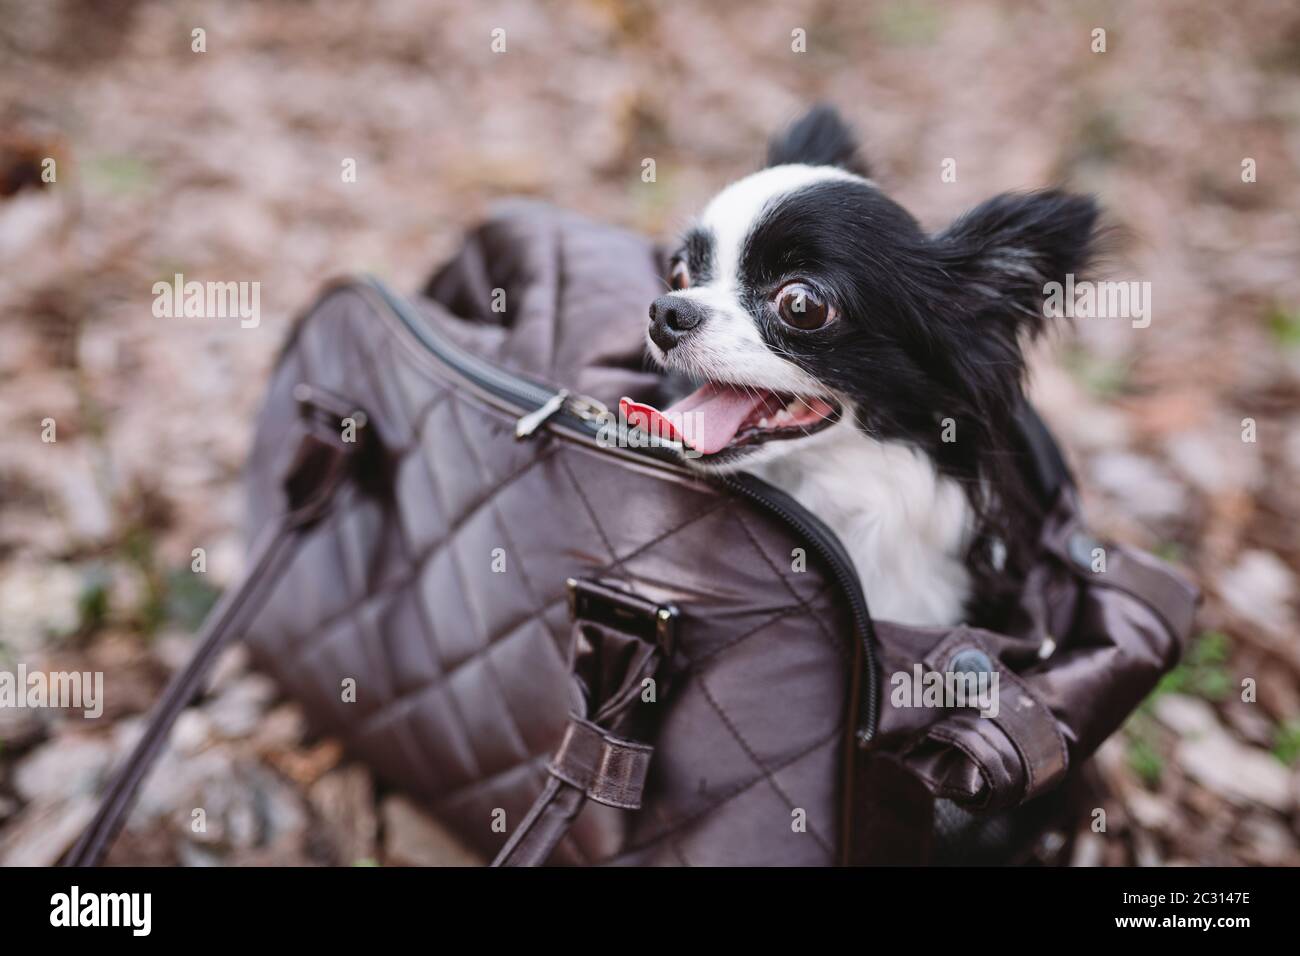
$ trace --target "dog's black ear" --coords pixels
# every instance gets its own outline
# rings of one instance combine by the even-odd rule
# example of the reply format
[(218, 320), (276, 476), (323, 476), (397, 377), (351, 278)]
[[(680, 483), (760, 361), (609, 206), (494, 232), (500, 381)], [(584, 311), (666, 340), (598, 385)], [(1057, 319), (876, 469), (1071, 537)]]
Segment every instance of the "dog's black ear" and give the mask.
[(1100, 209), (1092, 198), (1052, 189), (1033, 193), (998, 195), (969, 211), (935, 239), (944, 270), (958, 284), (953, 292), (971, 312), (991, 317), (997, 315), (1009, 320), (1013, 336), (1023, 330), (1036, 334), (1044, 327), (1045, 284), (1063, 281), (1068, 272), (1079, 278), (1098, 254)]
[(859, 146), (856, 137), (837, 111), (829, 105), (819, 104), (812, 109), (769, 143), (766, 165), (798, 164), (835, 166), (868, 178), (870, 173), (867, 165), (859, 154)]

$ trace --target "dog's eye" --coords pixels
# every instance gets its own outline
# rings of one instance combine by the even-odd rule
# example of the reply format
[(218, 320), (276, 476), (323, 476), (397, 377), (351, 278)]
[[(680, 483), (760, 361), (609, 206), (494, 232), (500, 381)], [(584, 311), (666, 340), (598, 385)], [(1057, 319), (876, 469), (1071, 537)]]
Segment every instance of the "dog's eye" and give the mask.
[(834, 309), (819, 296), (813, 289), (803, 283), (795, 282), (785, 286), (777, 293), (776, 304), (777, 312), (783, 322), (795, 328), (803, 330), (813, 330), (821, 327), (834, 317)]
[(673, 263), (669, 277), (671, 286), (675, 290), (684, 290), (690, 287), (690, 273), (686, 263), (682, 260), (678, 260)]

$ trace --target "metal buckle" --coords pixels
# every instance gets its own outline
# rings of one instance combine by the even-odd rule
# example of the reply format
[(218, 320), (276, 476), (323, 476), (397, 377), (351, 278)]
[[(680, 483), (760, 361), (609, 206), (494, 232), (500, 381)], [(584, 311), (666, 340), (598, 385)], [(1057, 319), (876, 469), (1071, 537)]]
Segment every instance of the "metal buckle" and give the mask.
[(601, 623), (655, 644), (666, 657), (671, 657), (675, 649), (679, 612), (675, 605), (658, 603), (608, 585), (588, 579), (569, 578), (566, 582), (571, 618), (588, 620)]

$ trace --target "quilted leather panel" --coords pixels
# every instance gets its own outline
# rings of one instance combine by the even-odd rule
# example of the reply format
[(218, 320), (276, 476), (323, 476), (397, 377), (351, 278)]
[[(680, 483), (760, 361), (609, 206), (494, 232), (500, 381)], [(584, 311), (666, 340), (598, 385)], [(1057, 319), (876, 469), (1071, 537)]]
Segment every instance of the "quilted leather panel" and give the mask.
[[(318, 526), (249, 634), (257, 658), (328, 731), (338, 734), (387, 779), (421, 799), (468, 843), (490, 857), (506, 838), (490, 826), (497, 808), (518, 823), (542, 786), (546, 761), (560, 739), (569, 708), (567, 576), (597, 577), (654, 600), (674, 602), (682, 612), (674, 684), (659, 700), (661, 723), (642, 810), (630, 814), (589, 803), (552, 859), (558, 863), (749, 864), (828, 864), (838, 840), (837, 791), (851, 629), (820, 570), (791, 571), (791, 551), (803, 546), (783, 525), (703, 483), (665, 470), (630, 466), (625, 459), (547, 433), (516, 443), (512, 418), (453, 384), (398, 329), (380, 320), (371, 298), (345, 287), (326, 296), (302, 321), (275, 375), (249, 473), (251, 526), (258, 527), (277, 506), (276, 468), (293, 439), (292, 385), (304, 381), (346, 396), (368, 411), (392, 458), (393, 496), (387, 505), (350, 490), (329, 520)], [(446, 302), (464, 302), (469, 287), (527, 288), (509, 327), (466, 322), (429, 300), (427, 320), (496, 359), (614, 402), (620, 394), (647, 395), (657, 384), (623, 348), (638, 350), (648, 290), (584, 281), (591, 276), (629, 274), (610, 257), (654, 255), (640, 239), (530, 208), (487, 226), (525, 244), (535, 259), (501, 265), (507, 273), (474, 277), (494, 256), (467, 256), (432, 283)], [(577, 257), (558, 282), (548, 278), (545, 256)], [(342, 687), (355, 680), (356, 702), (345, 702)]]

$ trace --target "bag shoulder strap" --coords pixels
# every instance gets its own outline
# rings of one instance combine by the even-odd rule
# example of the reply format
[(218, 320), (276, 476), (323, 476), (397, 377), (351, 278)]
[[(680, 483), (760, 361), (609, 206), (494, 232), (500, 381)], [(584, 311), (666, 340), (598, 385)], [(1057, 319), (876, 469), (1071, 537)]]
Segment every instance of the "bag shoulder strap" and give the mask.
[(282, 482), (288, 498), (288, 509), (262, 533), (254, 547), (248, 568), (237, 584), (228, 588), (203, 624), (198, 637), (198, 647), (186, 666), (172, 677), (150, 717), (142, 737), (112, 779), (92, 820), (63, 861), (64, 866), (98, 866), (121, 828), (143, 782), (160, 753), (179, 714), (192, 702), (221, 651), (244, 632), (267, 600), (298, 548), (304, 532), (323, 518), (352, 469), (359, 450), (370, 445), (373, 429), (357, 430), (358, 442), (343, 442), (338, 422), (344, 416), (358, 415), (353, 406), (317, 389), (300, 384), (293, 392), (309, 425)]
[(673, 656), (677, 610), (592, 580), (569, 579), (568, 586), (573, 624), (570, 658), (576, 708), (572, 712), (558, 748), (549, 763), (543, 788), (523, 820), (492, 861), (492, 867), (527, 867), (543, 865), (569, 829), (588, 799), (607, 806), (628, 810), (639, 809), (654, 747), (646, 741), (653, 736), (653, 721), (641, 706), (645, 680), (667, 681), (662, 665)]
[(1029, 473), (1044, 505), (1050, 507), (1055, 501), (1062, 485), (1074, 485), (1074, 478), (1055, 438), (1032, 405), (1026, 400), (1022, 400), (1015, 411), (1016, 438), (1023, 452), (1028, 458)]

